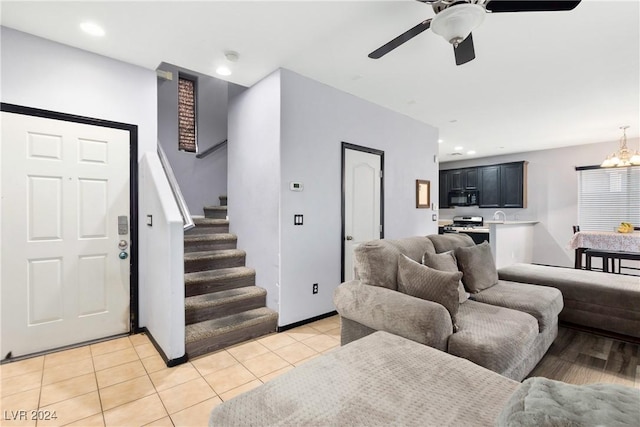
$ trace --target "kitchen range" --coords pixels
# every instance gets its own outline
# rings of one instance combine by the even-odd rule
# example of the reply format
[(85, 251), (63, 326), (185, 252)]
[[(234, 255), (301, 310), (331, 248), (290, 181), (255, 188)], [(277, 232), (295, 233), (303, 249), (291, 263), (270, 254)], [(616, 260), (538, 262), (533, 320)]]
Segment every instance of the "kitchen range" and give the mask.
[(484, 225), (484, 220), (482, 216), (454, 216), (451, 224), (445, 225), (439, 227), (439, 234), (452, 233), (463, 233), (469, 235), (474, 241), (477, 244), (490, 240), (490, 229)]

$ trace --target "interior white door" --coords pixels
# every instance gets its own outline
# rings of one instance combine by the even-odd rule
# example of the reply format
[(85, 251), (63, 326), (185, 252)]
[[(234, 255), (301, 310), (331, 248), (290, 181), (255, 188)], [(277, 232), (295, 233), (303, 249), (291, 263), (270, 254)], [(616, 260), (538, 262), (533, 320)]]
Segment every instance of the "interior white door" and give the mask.
[(380, 238), (382, 233), (381, 212), (381, 204), (382, 160), (381, 155), (347, 148), (345, 152), (344, 168), (345, 200), (344, 226), (345, 230), (344, 243), (344, 281), (352, 280), (354, 276), (353, 251), (356, 247), (364, 242)]
[(118, 217), (129, 220), (129, 131), (12, 113), (2, 112), (1, 183), (2, 198), (1, 217), (1, 284), (2, 332), (0, 354), (3, 359), (10, 351), (13, 357), (51, 349), (126, 332), (130, 330), (130, 259), (120, 259), (119, 243), (123, 240), (130, 245), (128, 226), (124, 235), (118, 235)]

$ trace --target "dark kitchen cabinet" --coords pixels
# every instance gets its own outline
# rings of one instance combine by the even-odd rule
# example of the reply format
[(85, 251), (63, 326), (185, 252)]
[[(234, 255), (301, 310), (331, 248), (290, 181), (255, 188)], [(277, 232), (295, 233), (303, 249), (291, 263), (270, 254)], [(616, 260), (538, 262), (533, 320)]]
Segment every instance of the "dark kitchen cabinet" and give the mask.
[(479, 195), (479, 207), (483, 208), (500, 207), (501, 195), (501, 168), (500, 164), (495, 166), (487, 166), (479, 168), (479, 184), (480, 188)]
[(521, 208), (526, 207), (526, 162), (516, 162), (511, 163), (479, 167), (479, 207), (486, 208)]
[(501, 164), (458, 169), (443, 170), (439, 172), (439, 202), (440, 208), (448, 208), (448, 192), (453, 191), (478, 190), (479, 199), (478, 206), (482, 208), (525, 208), (527, 196), (526, 191), (526, 170), (527, 162), (521, 161)]
[(439, 171), (439, 208), (449, 208), (448, 201), (449, 184), (448, 179), (448, 171)]
[(524, 165), (523, 161), (518, 163), (514, 163), (501, 165), (501, 192), (502, 198), (501, 203), (501, 207), (510, 208), (521, 208), (525, 206), (524, 190), (526, 187), (524, 180)]
[(466, 180), (465, 189), (468, 190), (477, 190), (478, 186), (478, 169), (476, 168), (472, 168), (470, 169), (466, 169)]
[(449, 191), (477, 190), (477, 168), (467, 168), (465, 169), (459, 169), (451, 170), (447, 171), (448, 175)]
[(448, 172), (449, 191), (459, 191), (464, 189), (463, 174), (463, 170), (453, 170)]

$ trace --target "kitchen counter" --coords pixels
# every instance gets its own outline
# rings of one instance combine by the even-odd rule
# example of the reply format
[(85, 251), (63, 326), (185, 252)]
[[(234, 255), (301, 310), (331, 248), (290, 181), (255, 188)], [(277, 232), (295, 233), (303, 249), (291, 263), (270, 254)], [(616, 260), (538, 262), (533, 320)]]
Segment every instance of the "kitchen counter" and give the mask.
[(488, 228), (469, 228), (462, 230), (461, 231), (461, 232), (468, 233), (488, 233), (490, 232), (490, 228), (486, 227)]
[(517, 263), (531, 263), (533, 258), (533, 247), (534, 227), (539, 221), (527, 220), (511, 220), (503, 221), (490, 220), (484, 221), (484, 225), (489, 226), (490, 232), (490, 240), (491, 247), (496, 263), (496, 267), (500, 268)]
[(538, 223), (538, 221), (526, 220), (511, 220), (503, 221), (491, 220), (487, 220), (483, 222), (485, 223), (483, 224), (509, 225), (518, 225), (531, 224), (533, 225)]

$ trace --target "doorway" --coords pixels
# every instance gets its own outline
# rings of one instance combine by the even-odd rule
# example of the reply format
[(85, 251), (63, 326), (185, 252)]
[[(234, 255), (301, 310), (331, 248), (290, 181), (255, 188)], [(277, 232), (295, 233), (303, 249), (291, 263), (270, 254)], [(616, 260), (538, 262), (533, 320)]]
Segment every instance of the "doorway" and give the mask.
[(352, 280), (354, 276), (353, 251), (361, 244), (367, 241), (384, 238), (384, 221), (384, 152), (379, 150), (355, 145), (343, 142), (342, 147), (342, 263), (341, 282)]
[(1, 231), (1, 260), (2, 336), (0, 354), (1, 358), (18, 357), (130, 332), (137, 329), (137, 126), (129, 125), (6, 104), (2, 104), (1, 190), (2, 194)]

